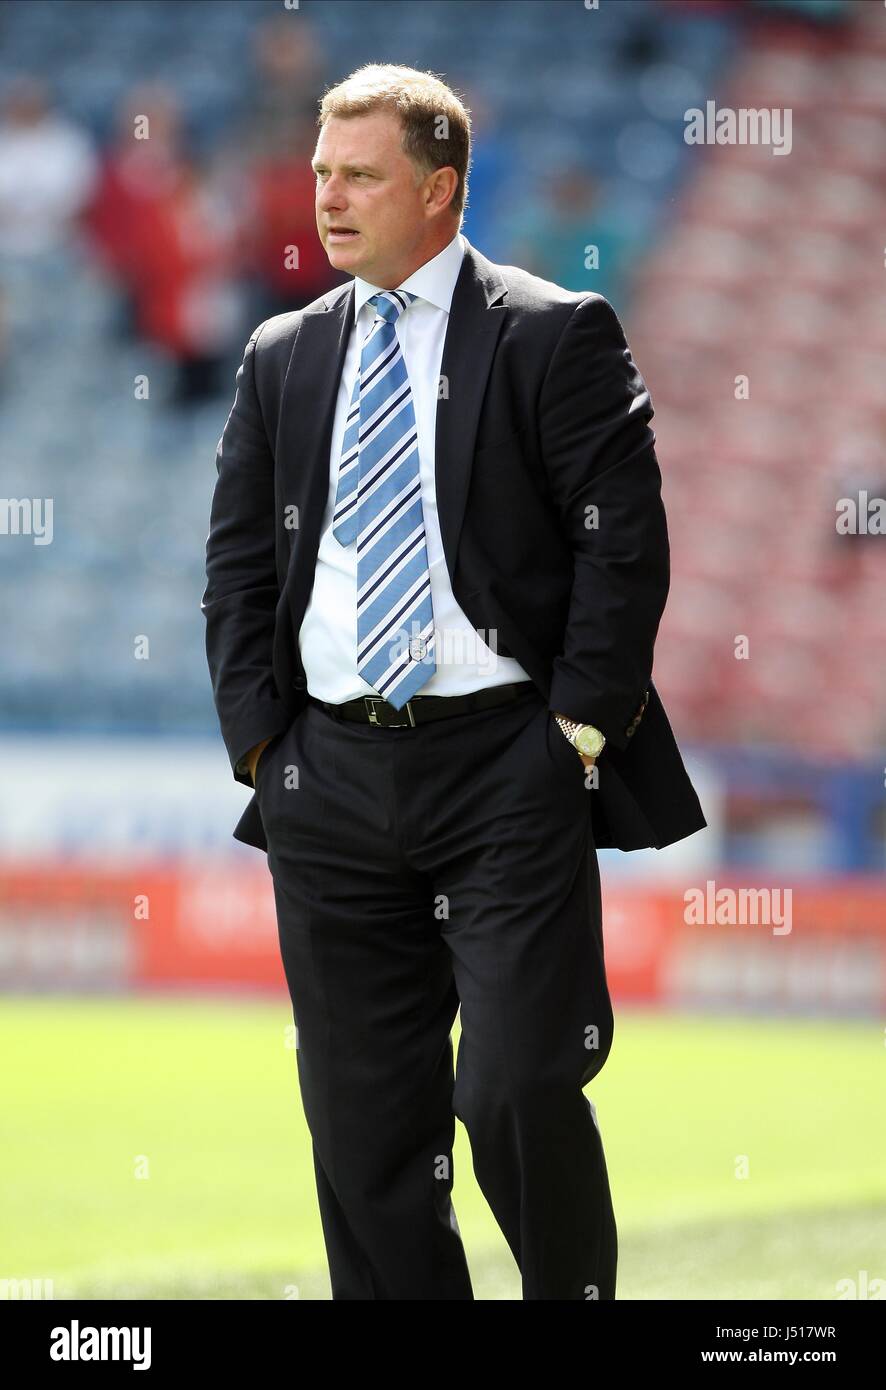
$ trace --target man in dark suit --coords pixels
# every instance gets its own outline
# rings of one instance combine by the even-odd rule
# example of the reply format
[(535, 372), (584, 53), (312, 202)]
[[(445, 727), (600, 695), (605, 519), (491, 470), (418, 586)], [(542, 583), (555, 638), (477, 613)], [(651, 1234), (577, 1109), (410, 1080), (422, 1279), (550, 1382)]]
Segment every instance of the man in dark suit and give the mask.
[[(474, 1297), (451, 1200), (454, 1114), (467, 1126), (477, 1179), (520, 1267), (524, 1299), (614, 1299), (618, 1241), (597, 1115), (582, 1089), (606, 1063), (614, 1027), (604, 963), (596, 847), (665, 847), (706, 825), (651, 677), (654, 644), (669, 585), (669, 551), (648, 394), (609, 302), (489, 261), (460, 234), (469, 160), (469, 118), (457, 96), (437, 78), (408, 68), (368, 66), (324, 95), (315, 157), (317, 227), (331, 264), (355, 277), (301, 310), (269, 318), (249, 338), (218, 452), (203, 604), (215, 701), (234, 777), (256, 791), (233, 834), (268, 853), (334, 1299), (469, 1299)], [(450, 1034), (460, 1006), (461, 1035), (455, 1075)]]

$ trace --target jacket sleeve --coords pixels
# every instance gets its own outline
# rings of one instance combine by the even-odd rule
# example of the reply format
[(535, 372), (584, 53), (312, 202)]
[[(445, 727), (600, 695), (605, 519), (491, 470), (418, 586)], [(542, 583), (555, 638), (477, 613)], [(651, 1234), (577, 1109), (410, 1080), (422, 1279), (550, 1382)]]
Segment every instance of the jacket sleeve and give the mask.
[(274, 461), (256, 392), (254, 356), (264, 322), (252, 334), (237, 372), (235, 398), (216, 451), (217, 479), (214, 490), (206, 549), (206, 586), (201, 605), (206, 621), (206, 649), (216, 710), (235, 779), (253, 787), (242, 757), (256, 744), (284, 730), (290, 720), (274, 682), (272, 663), (275, 612), (280, 595), (275, 562), (275, 508)]
[(615, 311), (604, 297), (591, 293), (577, 305), (558, 341), (539, 396), (539, 426), (543, 460), (555, 505), (574, 558), (574, 578), (562, 651), (554, 658), (549, 709), (599, 728), (614, 747), (625, 749), (643, 709), (652, 670), (654, 644), (670, 585), (669, 543), (654, 436), (648, 423), (653, 414), (652, 400), (632, 357)]

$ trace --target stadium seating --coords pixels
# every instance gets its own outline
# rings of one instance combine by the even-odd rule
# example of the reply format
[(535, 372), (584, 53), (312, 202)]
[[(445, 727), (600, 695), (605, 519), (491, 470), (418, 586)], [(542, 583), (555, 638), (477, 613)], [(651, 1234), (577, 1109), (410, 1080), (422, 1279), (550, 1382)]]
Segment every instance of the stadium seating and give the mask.
[[(836, 537), (833, 509), (862, 464), (875, 474), (882, 433), (886, 327), (881, 302), (886, 53), (870, 25), (823, 34), (778, 25), (743, 48), (739, 15), (713, 10), (702, 19), (670, 4), (611, 4), (591, 14), (578, 42), (572, 6), (509, 5), (494, 66), (484, 56), (496, 5), (402, 5), (317, 6), (309, 19), (337, 74), (380, 57), (444, 71), (456, 85), (477, 83), (507, 135), (515, 177), (488, 208), (476, 191), (491, 259), (509, 260), (509, 220), (557, 160), (577, 160), (596, 176), (641, 257), (628, 299), (616, 305), (653, 396), (672, 546), (673, 585), (657, 651), (656, 677), (679, 726), (714, 742), (815, 740), (826, 751), (852, 753), (875, 748), (885, 732), (873, 653), (886, 636), (881, 558), (861, 537)], [(243, 338), (231, 346), (226, 392), (187, 411), (169, 407), (171, 365), (159, 351), (126, 335), (116, 290), (82, 233), (43, 264), (6, 256), (0, 264), (6, 354), (0, 370), (0, 429), (4, 442), (3, 492), (54, 499), (54, 544), (7, 537), (1, 617), (10, 641), (0, 680), (0, 707), (5, 727), (214, 729), (199, 610), (214, 449), (229, 407)], [(80, 3), (7, 7), (0, 78), (28, 70), (48, 80), (62, 111), (89, 131), (99, 147), (110, 138), (119, 102), (144, 77), (164, 79), (178, 92), (195, 147), (210, 154), (249, 107), (250, 64), (230, 61), (276, 4), (222, 5), (156, 0), (148, 7)], [(682, 142), (682, 111), (715, 92), (721, 104), (793, 105), (795, 146), (788, 160), (756, 147), (695, 149)], [(132, 382), (141, 373), (151, 380), (151, 402), (135, 400)], [(150, 660), (136, 660), (133, 645), (140, 634), (150, 638)], [(749, 637), (751, 660), (735, 660), (735, 639)], [(735, 399), (735, 377), (749, 377), (750, 399)]]

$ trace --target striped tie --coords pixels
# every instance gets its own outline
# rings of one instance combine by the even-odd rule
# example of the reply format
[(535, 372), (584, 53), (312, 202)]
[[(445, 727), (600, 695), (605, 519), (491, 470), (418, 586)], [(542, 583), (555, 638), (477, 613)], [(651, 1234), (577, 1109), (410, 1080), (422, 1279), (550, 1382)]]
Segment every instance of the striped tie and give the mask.
[(333, 519), (333, 533), (343, 546), (357, 540), (357, 672), (398, 711), (435, 672), (433, 614), (421, 495), (417, 433), (410, 383), (395, 329), (396, 320), (417, 296), (400, 289), (374, 294), (368, 302), (376, 308), (376, 317), (366, 337), (346, 423)]

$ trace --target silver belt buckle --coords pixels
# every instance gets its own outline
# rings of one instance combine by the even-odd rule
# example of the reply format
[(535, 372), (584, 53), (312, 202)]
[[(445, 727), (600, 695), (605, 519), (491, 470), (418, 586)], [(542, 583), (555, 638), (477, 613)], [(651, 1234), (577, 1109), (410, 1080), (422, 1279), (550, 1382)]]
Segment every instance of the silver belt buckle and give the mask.
[(415, 727), (416, 723), (410, 700), (404, 707), (408, 717), (408, 721), (395, 722), (382, 726), (378, 720), (375, 708), (376, 703), (384, 701), (384, 697), (377, 696), (373, 697), (364, 697), (364, 703), (367, 708), (368, 722), (379, 727)]

